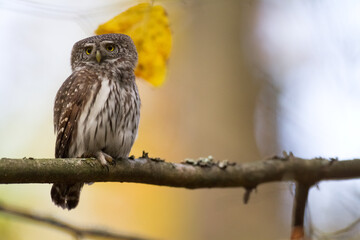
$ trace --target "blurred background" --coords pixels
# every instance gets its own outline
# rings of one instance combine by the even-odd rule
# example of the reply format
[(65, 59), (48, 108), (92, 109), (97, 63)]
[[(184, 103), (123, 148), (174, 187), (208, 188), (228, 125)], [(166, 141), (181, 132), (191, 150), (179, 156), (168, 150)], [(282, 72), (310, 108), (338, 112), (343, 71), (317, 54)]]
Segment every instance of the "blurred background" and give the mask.
[[(169, 15), (173, 37), (173, 48), (168, 65), (168, 78), (163, 86), (155, 88), (141, 79), (137, 80), (142, 101), (140, 130), (131, 154), (139, 156), (144, 149), (150, 156), (164, 158), (168, 161), (179, 162), (184, 159), (212, 155), (215, 159), (239, 162), (249, 162), (291, 150), (298, 157), (338, 157), (342, 159), (359, 157), (360, 105), (360, 2), (356, 0), (304, 0), (242, 0), (196, 0), (164, 0), (153, 2), (164, 6)], [(83, 188), (79, 206), (70, 212), (54, 206), (50, 198), (50, 184), (0, 185), (0, 201), (11, 206), (25, 208), (32, 212), (51, 216), (79, 226), (88, 227), (94, 226), (125, 233), (159, 239), (189, 240), (242, 239), (289, 239), (292, 210), (292, 187), (290, 183), (263, 184), (252, 194), (248, 205), (243, 204), (243, 188), (191, 190), (127, 183), (97, 183)], [(51, 1), (0, 0), (0, 42), (1, 46), (0, 71), (0, 157), (20, 158), (25, 157), (48, 158), (54, 156), (53, 103), (57, 90), (70, 74), (70, 56), (72, 45), (78, 40), (93, 35), (98, 25), (142, 1), (59, 0)], [(359, 181), (323, 182), (310, 192), (307, 216), (307, 231), (315, 239), (358, 239), (357, 223), (345, 232), (340, 230), (359, 220)], [(56, 229), (6, 215), (0, 214), (0, 239), (71, 239), (70, 235)]]

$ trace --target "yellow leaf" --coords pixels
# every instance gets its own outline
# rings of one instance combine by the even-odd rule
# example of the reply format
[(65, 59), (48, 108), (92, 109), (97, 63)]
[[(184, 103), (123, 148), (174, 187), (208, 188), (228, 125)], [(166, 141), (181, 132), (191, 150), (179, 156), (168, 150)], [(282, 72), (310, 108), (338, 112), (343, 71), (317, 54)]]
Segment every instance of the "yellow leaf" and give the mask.
[(165, 80), (167, 69), (167, 61), (171, 52), (172, 42), (172, 36), (166, 11), (161, 5), (154, 6), (148, 3), (141, 3), (123, 12), (107, 22), (99, 26), (95, 32), (96, 34), (117, 33), (122, 33), (130, 36), (133, 40), (136, 46), (138, 53), (138, 64), (135, 70), (135, 75), (149, 82), (155, 86), (160, 86)]

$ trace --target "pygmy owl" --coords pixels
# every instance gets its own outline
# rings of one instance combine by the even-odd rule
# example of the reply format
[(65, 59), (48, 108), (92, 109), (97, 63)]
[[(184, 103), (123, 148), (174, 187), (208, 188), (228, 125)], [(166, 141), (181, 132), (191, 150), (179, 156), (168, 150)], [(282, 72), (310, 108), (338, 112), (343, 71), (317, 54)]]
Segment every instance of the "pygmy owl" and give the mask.
[[(84, 39), (74, 44), (71, 55), (71, 61), (72, 73), (61, 86), (57, 93), (54, 108), (54, 125), (56, 134), (56, 141), (55, 154), (56, 158), (87, 157), (96, 157), (102, 165), (106, 165), (115, 158), (124, 158), (128, 156), (137, 134), (140, 114), (140, 100), (135, 80), (134, 69), (137, 62), (137, 51), (130, 37), (122, 34), (105, 34)], [(51, 190), (52, 201), (57, 205), (70, 210), (78, 205), (81, 188), (85, 183), (73, 182), (75, 183), (54, 183)]]

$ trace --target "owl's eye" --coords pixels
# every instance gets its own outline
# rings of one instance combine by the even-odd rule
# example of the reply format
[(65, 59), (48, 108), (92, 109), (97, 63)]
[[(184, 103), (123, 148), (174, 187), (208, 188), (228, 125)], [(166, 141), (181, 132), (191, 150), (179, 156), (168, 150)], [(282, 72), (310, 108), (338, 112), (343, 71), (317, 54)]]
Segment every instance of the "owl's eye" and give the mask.
[(88, 55), (90, 55), (92, 51), (92, 47), (88, 47), (86, 48), (85, 49), (85, 53)]
[(110, 51), (114, 51), (115, 48), (114, 45), (110, 44), (109, 43), (106, 47), (107, 50)]

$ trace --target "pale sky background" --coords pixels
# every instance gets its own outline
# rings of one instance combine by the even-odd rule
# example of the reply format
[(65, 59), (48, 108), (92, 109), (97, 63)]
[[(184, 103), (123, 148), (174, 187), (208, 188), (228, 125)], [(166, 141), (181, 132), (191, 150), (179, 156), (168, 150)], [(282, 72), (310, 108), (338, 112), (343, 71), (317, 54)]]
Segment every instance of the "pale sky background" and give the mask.
[[(256, 37), (264, 57), (263, 61), (275, 87), (279, 89), (278, 110), (278, 133), (281, 149), (291, 151), (297, 156), (307, 158), (320, 157), (337, 157), (341, 159), (359, 158), (360, 154), (360, 17), (360, 1), (355, 0), (335, 1), (337, 0), (305, 1), (291, 0), (287, 1), (277, 0), (263, 0), (260, 9), (258, 27), (256, 31)], [(352, 181), (331, 182), (319, 183), (319, 189), (313, 188), (309, 195), (310, 216), (314, 227), (323, 232), (333, 232), (348, 226), (360, 217), (359, 201), (360, 183), (357, 179)]]

